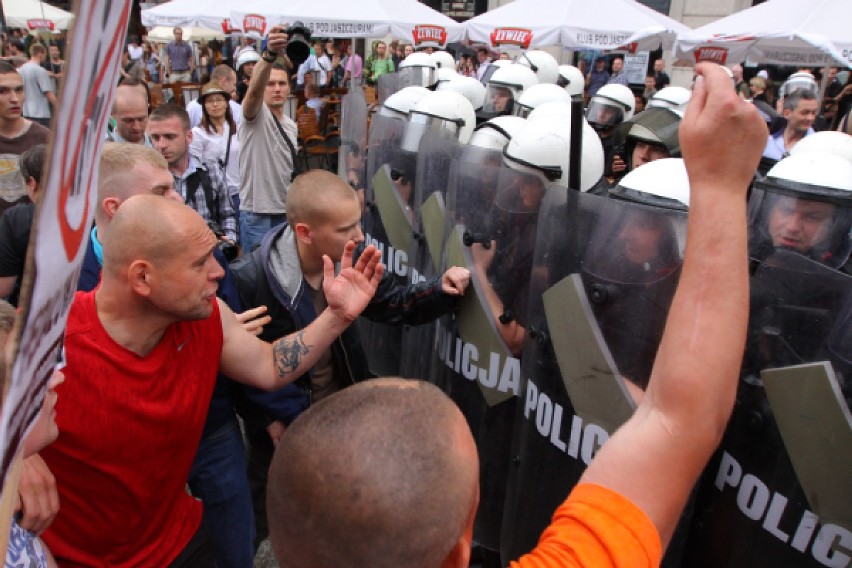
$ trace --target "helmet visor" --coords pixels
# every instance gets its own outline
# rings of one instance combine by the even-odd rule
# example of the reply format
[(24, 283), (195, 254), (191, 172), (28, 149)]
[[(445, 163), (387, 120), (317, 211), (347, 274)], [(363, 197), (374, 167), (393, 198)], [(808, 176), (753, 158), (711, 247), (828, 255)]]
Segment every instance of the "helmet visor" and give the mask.
[(616, 125), (623, 122), (625, 116), (623, 107), (604, 101), (592, 99), (587, 110), (586, 117), (589, 123), (597, 129), (605, 129)]
[(411, 111), (405, 134), (402, 141), (402, 149), (408, 152), (416, 152), (423, 136), (427, 131), (431, 135), (457, 140), (459, 135), (459, 131), (463, 124), (463, 120), (452, 120), (434, 116), (415, 111)]
[(414, 86), (429, 87), (435, 83), (435, 69), (425, 66), (409, 66), (399, 70), (399, 76), (398, 80), (401, 87), (410, 86)]
[(507, 115), (511, 114), (514, 108), (515, 93), (513, 89), (507, 85), (490, 83), (486, 89), (485, 102), (482, 109), (484, 113), (488, 113), (494, 116)]
[(749, 213), (750, 231), (749, 248), (751, 257), (761, 261), (779, 248), (797, 253), (832, 268), (841, 268), (849, 258), (852, 247), (849, 236), (852, 229), (852, 204), (847, 200), (820, 199), (808, 194), (780, 190), (763, 181), (755, 186), (749, 201)]

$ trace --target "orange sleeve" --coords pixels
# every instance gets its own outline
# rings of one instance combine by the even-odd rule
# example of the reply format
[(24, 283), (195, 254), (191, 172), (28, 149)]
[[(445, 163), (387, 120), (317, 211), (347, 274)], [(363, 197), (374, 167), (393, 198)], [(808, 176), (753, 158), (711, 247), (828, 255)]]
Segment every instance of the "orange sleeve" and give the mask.
[(616, 492), (602, 486), (591, 484), (582, 484), (575, 487), (567, 499), (556, 511), (550, 526), (544, 532), (537, 546), (531, 553), (512, 563), (510, 568), (560, 568), (564, 567), (613, 568), (659, 567), (662, 556), (661, 542), (656, 528), (646, 514), (630, 501)]

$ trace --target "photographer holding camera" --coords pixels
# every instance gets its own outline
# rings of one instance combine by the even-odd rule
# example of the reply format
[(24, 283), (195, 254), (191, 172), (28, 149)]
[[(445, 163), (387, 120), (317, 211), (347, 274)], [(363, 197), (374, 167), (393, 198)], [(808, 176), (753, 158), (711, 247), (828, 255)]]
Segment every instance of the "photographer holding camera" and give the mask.
[(189, 152), (189, 147), (192, 140), (189, 117), (185, 109), (178, 104), (170, 103), (156, 108), (149, 117), (148, 132), (154, 147), (166, 160), (174, 181), (175, 189), (189, 206), (196, 210), (214, 231), (219, 239), (222, 252), (236, 259), (238, 235), (237, 217), (232, 205), (226, 184), (221, 171), (217, 168), (208, 169), (197, 161)]
[[(240, 228), (242, 249), (249, 253), (270, 229), (286, 221), (286, 197), (291, 183), (296, 162), (297, 126), (284, 112), (290, 89), (288, 69), (293, 66), (285, 52), (291, 53), (289, 35), (283, 26), (274, 26), (269, 32), (267, 45), (255, 67), (243, 103), (243, 120), (238, 130), (241, 147), (240, 160)], [(294, 46), (302, 47), (301, 42), (290, 42)]]

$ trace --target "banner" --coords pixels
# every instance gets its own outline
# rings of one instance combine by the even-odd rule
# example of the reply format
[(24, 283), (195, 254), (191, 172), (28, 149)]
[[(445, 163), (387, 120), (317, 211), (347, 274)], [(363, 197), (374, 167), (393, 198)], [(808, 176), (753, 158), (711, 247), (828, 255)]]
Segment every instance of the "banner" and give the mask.
[(10, 379), (4, 390), (0, 436), (2, 444), (2, 474), (4, 485), (8, 471), (28, 429), (40, 410), (46, 386), (55, 366), (61, 349), (67, 317), (73, 299), (94, 213), (99, 161), (106, 124), (119, 75), (119, 68), (132, 0), (88, 0), (76, 2), (74, 27), (69, 36), (66, 70), (61, 99), (54, 115), (52, 137), (43, 188), (43, 196), (34, 221), (29, 256), (22, 286), (19, 317), (23, 324), (19, 329)]

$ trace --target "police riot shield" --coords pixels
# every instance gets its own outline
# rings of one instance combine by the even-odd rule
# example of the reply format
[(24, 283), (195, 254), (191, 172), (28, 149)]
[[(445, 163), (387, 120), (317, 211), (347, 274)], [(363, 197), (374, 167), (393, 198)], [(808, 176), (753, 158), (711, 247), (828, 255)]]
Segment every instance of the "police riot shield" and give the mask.
[(453, 184), (450, 189), (448, 215), (453, 226), (446, 239), (445, 264), (466, 266), (471, 272), (471, 284), (461, 301), (456, 318), (443, 318), (438, 327), (436, 344), (438, 359), (431, 368), (432, 380), (443, 387), (465, 415), (477, 444), (480, 462), (480, 503), (474, 527), (474, 540), (482, 546), (498, 555), (516, 401), (521, 379), (521, 355), (526, 323), (525, 307), (531, 276), (533, 245), (540, 205), (546, 189), (539, 177), (500, 166), (499, 156), (480, 149), (464, 148), (464, 158), (470, 159), (473, 152), (480, 151), (480, 161), (457, 160), (454, 169)]
[[(401, 284), (410, 283), (407, 257), (413, 238), (413, 219), (411, 211), (411, 203), (413, 199), (413, 174), (416, 162), (414, 156), (402, 151), (401, 146), (407, 123), (404, 116), (382, 106), (371, 120), (367, 161), (367, 181), (363, 222), (366, 244), (372, 244), (382, 251), (382, 260), (388, 274)], [(394, 376), (399, 374), (401, 339), (400, 329), (384, 324), (374, 323), (360, 317), (358, 322), (371, 370), (381, 376)]]
[(363, 90), (359, 87), (354, 87), (343, 97), (341, 105), (341, 142), (339, 150), (338, 169), (339, 176), (346, 181), (357, 191), (363, 200), (363, 193), (366, 186), (367, 164), (367, 128), (368, 108)]
[(852, 249), (852, 201), (850, 192), (828, 188), (811, 189), (807, 192), (791, 191), (789, 187), (782, 187), (768, 178), (756, 183), (749, 201), (749, 251), (752, 258), (758, 261), (762, 260), (778, 249), (786, 249), (800, 254), (832, 268), (842, 268), (849, 260)]
[[(639, 391), (646, 385), (679, 274), (685, 235), (686, 212), (562, 190), (548, 195), (539, 222), (528, 309), (530, 335), (525, 346), (522, 373), (525, 380), (517, 414), (503, 530), (503, 561), (517, 558), (533, 549), (557, 507), (563, 502), (603, 443), (632, 414)], [(686, 523), (682, 523), (664, 560), (664, 566), (678, 566)]]
[[(452, 161), (461, 149), (455, 137), (447, 130), (432, 130), (424, 133), (417, 146), (413, 201), (411, 206), (413, 213), (413, 237), (408, 257), (411, 281), (433, 280), (441, 275), (443, 246), (447, 227), (446, 208), (446, 196)], [(435, 338), (435, 327), (431, 325), (407, 326), (403, 329), (402, 351), (409, 355), (401, 360), (401, 375), (408, 377), (428, 378), (432, 357), (423, 357), (420, 351), (424, 345), (433, 345)]]
[(737, 401), (722, 443), (703, 476), (686, 551), (687, 566), (796, 567), (849, 566), (852, 547), (852, 463), (852, 420), (842, 390), (850, 354), (848, 323), (852, 290), (852, 279), (790, 246), (777, 248), (765, 258), (752, 275), (749, 332)]
[(398, 73), (388, 73), (380, 76), (377, 82), (377, 101), (379, 104), (383, 104), (387, 98), (398, 91), (402, 88), (408, 85), (402, 82)]

